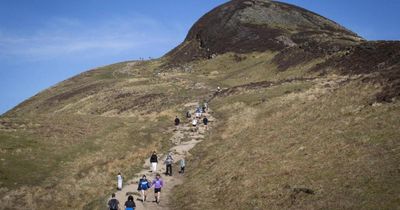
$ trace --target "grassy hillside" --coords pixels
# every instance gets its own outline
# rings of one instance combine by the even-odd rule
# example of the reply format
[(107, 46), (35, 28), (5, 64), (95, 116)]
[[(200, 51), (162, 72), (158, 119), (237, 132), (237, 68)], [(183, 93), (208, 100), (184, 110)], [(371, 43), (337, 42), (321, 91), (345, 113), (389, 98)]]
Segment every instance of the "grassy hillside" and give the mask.
[(87, 72), (65, 81), (31, 98), (0, 118), (0, 186), (1, 208), (16, 209), (31, 207), (41, 209), (57, 206), (70, 209), (90, 208), (97, 209), (104, 204), (104, 198), (114, 189), (116, 173), (121, 172), (127, 177), (136, 172), (153, 150), (162, 152), (169, 148), (173, 117), (184, 112), (181, 105), (207, 92), (204, 88), (192, 87), (190, 82), (179, 82), (179, 78), (171, 79), (156, 72), (159, 61), (148, 62), (126, 62), (100, 68)]
[(388, 104), (371, 103), (380, 87), (362, 81), (364, 77), (334, 76), (328, 75), (307, 81), (295, 81), (265, 88), (247, 89), (214, 98), (211, 104), (219, 121), (218, 129), (213, 131), (209, 138), (196, 147), (196, 155), (190, 162), (185, 184), (176, 189), (174, 195), (176, 209), (398, 209), (400, 202), (398, 195), (400, 191), (399, 150), (400, 102)]
[[(127, 177), (137, 172), (152, 150), (165, 151), (170, 145), (170, 138), (173, 117), (184, 113), (183, 104), (211, 97), (210, 103), (218, 124), (207, 139), (196, 146), (192, 160), (188, 160), (188, 172), (183, 185), (175, 189), (172, 195), (174, 209), (396, 209), (399, 205), (400, 174), (399, 139), (400, 115), (399, 102), (377, 103), (376, 95), (382, 92), (387, 84), (376, 82), (377, 75), (373, 73), (347, 75), (335, 68), (327, 68), (325, 74), (314, 70), (316, 66), (324, 62), (325, 58), (313, 59), (282, 70), (274, 59), (277, 54), (269, 51), (261, 53), (239, 54), (227, 53), (208, 60), (201, 60), (170, 68), (164, 68), (165, 59), (142, 62), (125, 62), (99, 68), (77, 76), (45, 91), (28, 100), (0, 118), (0, 161), (1, 201), (4, 209), (19, 209), (28, 207), (39, 209), (57, 206), (67, 209), (100, 209), (104, 204), (104, 200), (115, 186), (115, 176), (120, 171)], [(217, 86), (221, 86), (223, 91), (213, 96)]]

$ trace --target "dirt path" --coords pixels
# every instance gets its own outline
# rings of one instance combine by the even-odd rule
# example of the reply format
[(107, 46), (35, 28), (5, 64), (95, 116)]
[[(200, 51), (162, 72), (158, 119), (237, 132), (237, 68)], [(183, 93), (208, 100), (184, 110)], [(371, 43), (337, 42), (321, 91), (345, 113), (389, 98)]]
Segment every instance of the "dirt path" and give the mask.
[[(169, 199), (172, 189), (183, 182), (183, 175), (178, 173), (179, 170), (175, 163), (173, 166), (173, 176), (165, 176), (164, 174), (167, 167), (163, 163), (166, 157), (164, 154), (159, 154), (159, 163), (157, 167), (157, 172), (161, 174), (164, 183), (159, 204), (154, 202), (154, 192), (153, 188), (149, 189), (147, 199), (145, 202), (140, 201), (141, 197), (137, 189), (138, 181), (144, 173), (151, 182), (155, 177), (155, 173), (150, 171), (150, 166), (149, 159), (146, 159), (142, 170), (126, 183), (121, 191), (116, 192), (116, 197), (120, 202), (120, 208), (124, 210), (123, 205), (127, 199), (127, 195), (133, 195), (135, 200), (137, 210), (148, 209), (146, 210), (165, 209), (169, 209)], [(174, 131), (170, 130), (175, 133), (170, 139), (174, 146), (168, 150), (173, 153), (174, 162), (176, 163), (182, 158), (187, 156), (192, 148), (198, 143), (204, 140), (207, 131), (204, 126), (201, 119), (199, 119), (198, 128), (198, 132), (192, 132), (191, 120), (184, 118), (186, 119), (181, 119), (181, 123), (178, 129)], [(197, 103), (190, 103), (185, 105), (185, 109), (191, 110), (192, 118), (194, 115), (194, 111), (196, 107)], [(211, 111), (210, 109), (206, 115), (210, 122), (214, 121), (214, 118), (210, 115)]]

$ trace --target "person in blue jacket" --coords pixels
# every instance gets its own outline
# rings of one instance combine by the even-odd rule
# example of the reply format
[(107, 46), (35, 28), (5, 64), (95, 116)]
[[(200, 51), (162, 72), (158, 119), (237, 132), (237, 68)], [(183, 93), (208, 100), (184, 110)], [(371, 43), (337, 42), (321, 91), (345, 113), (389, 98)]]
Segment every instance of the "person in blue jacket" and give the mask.
[(138, 185), (138, 191), (140, 191), (142, 196), (142, 202), (146, 201), (147, 195), (147, 191), (150, 187), (150, 182), (147, 180), (146, 175), (143, 175), (141, 179), (139, 180)]

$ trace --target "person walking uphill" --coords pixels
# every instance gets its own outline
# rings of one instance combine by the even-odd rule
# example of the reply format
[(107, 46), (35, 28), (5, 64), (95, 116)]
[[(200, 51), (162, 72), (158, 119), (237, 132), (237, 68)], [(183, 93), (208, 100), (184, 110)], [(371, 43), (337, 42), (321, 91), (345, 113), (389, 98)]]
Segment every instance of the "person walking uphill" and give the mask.
[(176, 116), (175, 121), (174, 119), (175, 125), (175, 130), (173, 131), (177, 131), (178, 129), (178, 127), (180, 123), (180, 119)]
[(209, 121), (207, 117), (205, 116), (203, 119), (203, 123), (205, 126), (206, 130), (208, 130), (208, 123)]
[(152, 188), (154, 185), (155, 201), (157, 203), (161, 202), (160, 201), (160, 198), (161, 190), (164, 185), (163, 180), (161, 178), (160, 174), (157, 174), (156, 177), (156, 179), (152, 181), (152, 186), (151, 184)]
[(146, 201), (147, 195), (147, 191), (150, 187), (150, 182), (147, 180), (146, 175), (143, 175), (141, 179), (139, 180), (138, 185), (138, 191), (140, 191), (142, 196), (142, 202)]
[(197, 124), (198, 122), (196, 118), (193, 118), (192, 123), (192, 132), (196, 132), (197, 130)]
[(170, 152), (167, 156), (165, 161), (166, 167), (166, 173), (164, 174), (171, 176), (172, 176), (172, 167), (173, 161), (172, 152)]
[(154, 151), (150, 158), (151, 167), (151, 171), (154, 172), (158, 171), (157, 170), (158, 157), (156, 152)]
[(175, 120), (174, 123), (175, 121), (175, 126), (178, 126), (180, 123), (180, 119), (176, 116)]
[(184, 158), (183, 157), (180, 161), (180, 169), (179, 173), (183, 175), (185, 171), (185, 169), (186, 163)]
[(112, 197), (108, 202), (108, 204), (109, 210), (119, 210), (119, 201), (114, 197), (116, 196), (114, 192), (112, 195)]

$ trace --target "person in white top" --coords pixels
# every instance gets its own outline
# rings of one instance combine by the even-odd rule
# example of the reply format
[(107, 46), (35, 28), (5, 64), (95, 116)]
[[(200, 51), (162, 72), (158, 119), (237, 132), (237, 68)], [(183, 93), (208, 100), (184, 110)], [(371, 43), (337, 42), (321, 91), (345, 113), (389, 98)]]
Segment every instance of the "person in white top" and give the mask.
[(196, 118), (193, 118), (192, 123), (193, 129), (192, 130), (193, 132), (197, 131), (197, 124), (198, 122)]
[(122, 185), (123, 179), (120, 172), (119, 174), (118, 172), (117, 179), (117, 190), (122, 190)]
[(201, 118), (201, 114), (202, 116), (201, 112), (196, 112), (195, 114), (196, 118)]

